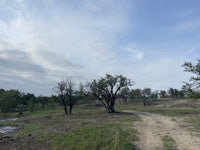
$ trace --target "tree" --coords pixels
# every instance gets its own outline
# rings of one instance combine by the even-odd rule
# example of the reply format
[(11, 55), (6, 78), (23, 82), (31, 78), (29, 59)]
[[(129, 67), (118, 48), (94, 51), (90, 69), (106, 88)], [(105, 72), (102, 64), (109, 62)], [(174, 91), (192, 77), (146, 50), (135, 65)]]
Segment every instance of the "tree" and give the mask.
[(79, 101), (83, 99), (87, 96), (88, 96), (88, 92), (87, 91), (86, 92), (82, 83), (79, 84), (79, 89), (74, 91), (70, 97), (69, 100), (70, 114), (72, 113), (72, 109), (75, 104)]
[(141, 91), (142, 95), (143, 96), (144, 96), (148, 98), (151, 96), (152, 92), (151, 88), (145, 88)]
[(5, 113), (9, 112), (18, 111), (20, 115), (23, 115), (23, 113), (27, 108), (31, 101), (34, 101), (32, 100), (36, 98), (35, 97), (34, 94), (27, 93), (27, 94), (23, 92), (21, 92), (18, 90), (7, 90), (7, 91), (3, 89), (0, 89), (0, 106), (1, 112)]
[(30, 102), (31, 101), (33, 101), (31, 100), (35, 98), (34, 94), (26, 93), (28, 94), (22, 93), (21, 92), (20, 97), (19, 102), (20, 100), (19, 105), (19, 114), (22, 115), (23, 115), (23, 111), (27, 108)]
[(130, 92), (128, 87), (124, 88), (123, 88), (119, 91), (118, 98), (121, 98), (125, 104), (126, 103), (128, 102), (129, 94)]
[(79, 84), (79, 90), (75, 90), (74, 86), (76, 85), (70, 80), (67, 80), (66, 88), (67, 90), (66, 92), (67, 96), (67, 100), (69, 107), (69, 113), (72, 114), (72, 109), (77, 102), (78, 100), (82, 99), (87, 96), (87, 95), (84, 90), (84, 87), (82, 83)]
[(184, 96), (187, 97), (193, 97), (194, 95), (194, 91), (192, 90), (192, 86), (188, 83), (187, 82), (182, 86), (181, 90), (184, 92)]
[(75, 104), (76, 104), (78, 100), (82, 99), (87, 96), (87, 95), (84, 90), (84, 87), (82, 83), (80, 83), (79, 88), (79, 90), (76, 90), (75, 88), (75, 84), (71, 81), (73, 80), (67, 79), (62, 81), (58, 83), (57, 82), (57, 87), (55, 89), (57, 90), (55, 90), (59, 96), (62, 101), (62, 105), (63, 103), (65, 113), (68, 114), (67, 106), (69, 106), (69, 111), (70, 115), (72, 113), (72, 109)]
[(127, 87), (132, 85), (131, 82), (131, 80), (121, 75), (117, 75), (113, 76), (108, 74), (106, 74), (106, 76), (97, 80), (94, 79), (92, 82), (92, 83), (89, 84), (90, 90), (91, 93), (100, 100), (106, 109), (107, 113), (114, 113), (115, 111), (114, 107), (116, 98), (119, 91), (124, 88), (128, 88)]
[(160, 93), (162, 98), (165, 98), (167, 93), (166, 92), (165, 90), (161, 90)]
[(152, 94), (152, 92), (151, 88), (145, 88), (141, 91), (142, 99), (142, 100), (144, 107), (147, 106), (149, 106), (153, 104), (152, 98), (151, 100), (150, 98)]
[(189, 83), (186, 83), (186, 87), (190, 87), (189, 89), (192, 94), (196, 95), (200, 95), (199, 93), (200, 83), (200, 59), (198, 59), (197, 62), (197, 64), (193, 64), (190, 62), (183, 62), (185, 63), (181, 66), (184, 67), (184, 71), (186, 72), (190, 72), (191, 73), (195, 75), (191, 77), (189, 81)]
[(169, 88), (168, 92), (171, 97), (173, 98), (177, 98), (178, 96), (178, 91), (179, 93), (178, 89), (173, 88)]
[(67, 94), (67, 89), (68, 91), (67, 87), (68, 89), (67, 82), (68, 81), (63, 80), (57, 83), (57, 87), (55, 87), (55, 91), (59, 96), (61, 100), (64, 107), (65, 114), (68, 114), (67, 107), (67, 100), (66, 102)]
[(55, 105), (57, 103), (59, 103), (59, 97), (55, 95), (51, 95), (48, 99), (48, 103), (53, 109)]
[(185, 92), (183, 90), (179, 90), (178, 93), (178, 97), (181, 98), (185, 98)]
[(131, 99), (140, 99), (142, 95), (141, 96), (141, 91), (143, 90), (136, 88), (138, 89), (132, 89), (130, 93), (129, 94)]
[(48, 103), (48, 97), (40, 95), (37, 97), (37, 103), (41, 105), (44, 110), (45, 105), (49, 104)]
[(11, 90), (7, 91), (1, 91), (1, 95), (0, 106), (1, 112), (5, 113), (9, 112), (16, 111), (20, 103), (20, 97), (21, 93), (17, 90)]

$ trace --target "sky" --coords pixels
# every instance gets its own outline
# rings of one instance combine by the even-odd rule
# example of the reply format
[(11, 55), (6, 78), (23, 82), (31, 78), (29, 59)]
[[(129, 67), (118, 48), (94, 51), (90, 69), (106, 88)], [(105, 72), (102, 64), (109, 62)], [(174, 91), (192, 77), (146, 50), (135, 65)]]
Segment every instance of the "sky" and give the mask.
[(69, 78), (78, 83), (80, 82), (85, 83), (105, 76), (105, 74), (117, 75), (121, 74), (135, 82), (133, 88), (144, 88), (148, 87), (154, 90), (166, 90), (171, 87), (180, 89), (184, 82), (188, 81), (191, 75), (183, 71), (185, 69), (181, 66), (186, 60), (194, 63), (199, 59), (200, 49), (200, 0), (94, 0), (0, 0), (0, 88), (7, 89), (17, 89), (24, 92), (33, 93), (37, 95), (48, 95), (55, 94), (52, 90), (58, 82), (64, 79)]

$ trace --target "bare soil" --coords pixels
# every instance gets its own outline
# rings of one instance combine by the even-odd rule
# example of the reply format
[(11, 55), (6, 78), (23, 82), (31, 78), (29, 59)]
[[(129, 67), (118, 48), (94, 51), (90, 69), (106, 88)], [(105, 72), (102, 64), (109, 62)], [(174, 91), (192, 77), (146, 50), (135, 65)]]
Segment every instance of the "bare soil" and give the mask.
[(162, 136), (166, 136), (167, 135), (173, 138), (175, 141), (179, 150), (199, 150), (200, 148), (200, 137), (195, 136), (195, 135), (181, 124), (184, 122), (179, 119), (180, 118), (168, 117), (156, 114), (140, 112), (136, 112), (141, 116), (141, 121), (136, 123), (135, 127), (138, 131), (139, 132), (140, 140), (138, 145), (141, 150), (162, 150), (163, 148), (163, 142), (161, 138)]

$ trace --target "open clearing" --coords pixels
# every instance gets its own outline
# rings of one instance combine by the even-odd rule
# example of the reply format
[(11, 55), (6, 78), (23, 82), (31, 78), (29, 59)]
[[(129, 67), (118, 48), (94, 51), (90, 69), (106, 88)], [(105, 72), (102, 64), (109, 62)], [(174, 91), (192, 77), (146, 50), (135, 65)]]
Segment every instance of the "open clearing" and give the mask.
[(139, 119), (137, 115), (138, 114), (120, 112), (122, 113), (109, 114), (105, 113), (103, 107), (87, 108), (75, 109), (73, 115), (65, 115), (61, 107), (50, 110), (42, 110), (38, 112), (34, 112), (30, 114), (25, 114), (25, 116), (14, 121), (8, 121), (3, 124), (13, 124), (17, 125), (22, 128), (17, 131), (12, 133), (8, 133), (8, 135), (0, 135), (0, 150), (70, 150), (72, 149), (77, 150), (100, 149), (110, 150), (111, 149), (115, 150), (128, 149), (137, 149), (134, 141), (138, 141), (137, 133), (132, 125), (135, 121)]
[[(120, 111), (120, 113), (110, 114), (105, 114), (103, 107), (78, 107), (74, 109), (74, 115), (65, 115), (61, 107), (49, 108), (42, 110), (38, 110), (34, 112), (26, 112), (21, 118), (12, 120), (0, 121), (1, 125), (16, 126), (20, 128), (13, 133), (4, 134), (0, 134), (0, 149), (3, 150), (62, 150), (81, 149), (79, 150), (89, 149), (122, 150), (120, 149), (131, 150), (200, 150), (200, 116), (199, 101), (180, 101), (159, 102), (159, 105), (144, 108), (141, 104), (142, 103), (136, 104), (116, 105), (116, 109)], [(11, 113), (11, 117), (7, 116), (6, 118), (14, 118), (17, 116)]]

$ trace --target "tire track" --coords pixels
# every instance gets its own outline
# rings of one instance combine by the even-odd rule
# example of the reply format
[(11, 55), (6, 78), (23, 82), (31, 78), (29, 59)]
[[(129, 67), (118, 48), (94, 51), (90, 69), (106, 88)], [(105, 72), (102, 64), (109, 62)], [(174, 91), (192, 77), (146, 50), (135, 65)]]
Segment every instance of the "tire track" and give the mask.
[(140, 112), (133, 112), (139, 114), (140, 118), (141, 116), (141, 121), (137, 122), (136, 121), (135, 128), (138, 130), (140, 138), (139, 147), (142, 150), (162, 150), (163, 148), (163, 142), (161, 138), (163, 136), (167, 135), (173, 138), (175, 141), (179, 150), (200, 150), (200, 137), (195, 136), (191, 134), (191, 131), (189, 131), (185, 128), (180, 125), (174, 118), (160, 115), (156, 114)]

